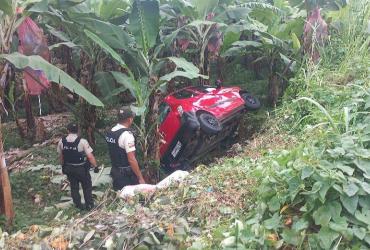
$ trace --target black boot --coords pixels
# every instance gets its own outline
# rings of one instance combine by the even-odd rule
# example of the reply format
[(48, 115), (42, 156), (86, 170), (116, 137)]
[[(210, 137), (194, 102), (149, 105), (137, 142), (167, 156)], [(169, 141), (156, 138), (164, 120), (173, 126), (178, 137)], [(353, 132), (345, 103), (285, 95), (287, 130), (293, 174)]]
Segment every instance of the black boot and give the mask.
[(85, 209), (88, 211), (92, 211), (90, 210), (94, 209), (95, 205), (94, 207), (94, 203), (89, 203), (88, 205), (87, 203)]

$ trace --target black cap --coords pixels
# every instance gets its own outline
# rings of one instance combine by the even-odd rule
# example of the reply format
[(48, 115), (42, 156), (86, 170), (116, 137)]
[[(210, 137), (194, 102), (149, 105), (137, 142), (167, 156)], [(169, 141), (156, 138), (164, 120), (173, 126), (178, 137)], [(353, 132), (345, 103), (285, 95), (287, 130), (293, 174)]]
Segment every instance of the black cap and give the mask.
[(67, 130), (72, 133), (77, 133), (78, 131), (78, 125), (76, 123), (72, 122), (67, 125)]
[(134, 112), (128, 107), (122, 107), (118, 112), (118, 120), (121, 122), (127, 120), (129, 118), (134, 118), (135, 116)]

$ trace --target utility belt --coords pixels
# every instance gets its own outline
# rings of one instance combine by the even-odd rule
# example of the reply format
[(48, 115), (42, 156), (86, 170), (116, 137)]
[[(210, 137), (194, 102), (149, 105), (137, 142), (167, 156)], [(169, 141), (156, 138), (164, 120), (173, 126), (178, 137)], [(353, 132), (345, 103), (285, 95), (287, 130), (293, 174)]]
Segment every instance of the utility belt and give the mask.
[(72, 172), (73, 170), (78, 169), (85, 168), (83, 169), (88, 169), (90, 168), (90, 164), (87, 160), (86, 162), (74, 164), (75, 163), (66, 163), (62, 165), (62, 173), (64, 174), (68, 174)]
[(133, 173), (133, 172), (130, 166), (127, 166), (123, 167), (112, 167), (111, 170), (111, 175), (114, 174), (118, 174), (116, 173), (123, 174), (129, 174)]

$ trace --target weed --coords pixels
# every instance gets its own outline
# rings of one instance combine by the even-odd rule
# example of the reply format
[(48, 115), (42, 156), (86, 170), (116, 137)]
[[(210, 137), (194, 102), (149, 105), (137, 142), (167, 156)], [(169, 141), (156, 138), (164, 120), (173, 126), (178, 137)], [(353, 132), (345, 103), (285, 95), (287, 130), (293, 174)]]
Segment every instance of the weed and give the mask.
[(15, 231), (20, 230), (34, 224), (45, 224), (56, 216), (57, 210), (53, 209), (44, 209), (47, 207), (51, 207), (55, 204), (58, 203), (63, 195), (69, 195), (65, 192), (61, 192), (59, 186), (51, 183), (50, 180), (50, 172), (44, 171), (38, 171), (34, 172), (18, 173), (10, 175), (10, 179), (16, 216), (14, 223), (10, 231)]

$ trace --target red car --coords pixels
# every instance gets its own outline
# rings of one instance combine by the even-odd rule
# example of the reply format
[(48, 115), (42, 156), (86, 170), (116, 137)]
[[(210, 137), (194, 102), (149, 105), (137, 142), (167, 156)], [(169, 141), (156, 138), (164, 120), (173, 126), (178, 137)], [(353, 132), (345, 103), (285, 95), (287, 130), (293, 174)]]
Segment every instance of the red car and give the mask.
[(162, 143), (160, 148), (161, 160), (162, 165), (168, 170), (180, 168), (196, 160), (214, 148), (222, 141), (233, 136), (237, 130), (240, 119), (245, 110), (255, 110), (259, 108), (260, 104), (259, 100), (255, 97), (237, 87), (222, 87), (219, 85), (216, 87), (205, 86), (199, 87), (188, 87), (175, 92), (167, 96), (161, 104), (159, 109), (160, 113), (160, 131), (162, 138)]

